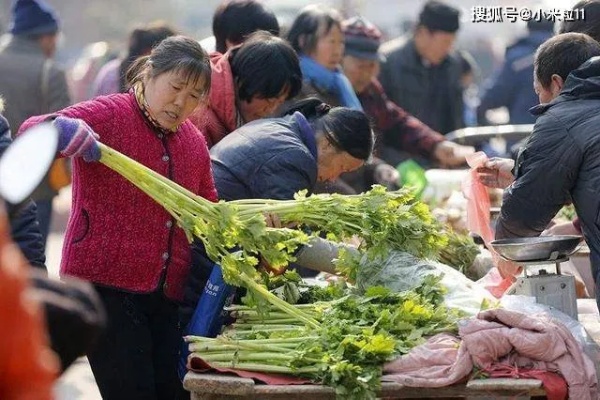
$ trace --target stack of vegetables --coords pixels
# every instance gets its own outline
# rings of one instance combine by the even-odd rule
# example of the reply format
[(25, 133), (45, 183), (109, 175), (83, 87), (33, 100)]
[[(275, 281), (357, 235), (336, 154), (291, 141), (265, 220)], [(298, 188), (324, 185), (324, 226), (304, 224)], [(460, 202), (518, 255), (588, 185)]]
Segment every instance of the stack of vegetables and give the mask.
[[(199, 358), (215, 368), (231, 368), (268, 373), (282, 373), (302, 377), (334, 387), (338, 399), (375, 399), (384, 363), (404, 354), (424, 341), (424, 337), (443, 331), (454, 331), (458, 314), (442, 305), (443, 291), (438, 278), (430, 277), (420, 287), (401, 293), (393, 293), (383, 287), (372, 287), (361, 295), (348, 288), (333, 285), (326, 288), (312, 287), (300, 297), (308, 304), (299, 304), (292, 306), (317, 321), (315, 326), (309, 326), (291, 316), (272, 307), (267, 309), (255, 305), (230, 307), (229, 311), (236, 320), (217, 338), (187, 336), (192, 357)], [(286, 271), (286, 276), (295, 274)]]

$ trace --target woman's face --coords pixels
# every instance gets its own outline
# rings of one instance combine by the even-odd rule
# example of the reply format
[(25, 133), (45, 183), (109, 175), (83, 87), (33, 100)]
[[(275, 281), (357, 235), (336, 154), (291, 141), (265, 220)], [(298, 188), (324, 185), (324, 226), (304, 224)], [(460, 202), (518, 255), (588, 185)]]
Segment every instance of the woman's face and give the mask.
[(315, 50), (309, 56), (321, 65), (331, 70), (335, 70), (341, 62), (344, 52), (344, 36), (339, 26), (333, 25), (327, 34), (320, 34), (316, 44)]
[(332, 181), (338, 178), (342, 173), (354, 171), (364, 165), (364, 161), (360, 159), (355, 158), (345, 151), (341, 151), (334, 147), (327, 139), (323, 138), (318, 144), (318, 174), (317, 179), (319, 182)]
[(185, 74), (178, 72), (166, 72), (152, 78), (147, 78), (144, 80), (145, 88), (145, 98), (148, 104), (150, 113), (158, 122), (162, 127), (169, 130), (173, 130), (183, 123), (206, 97), (205, 83), (203, 79), (193, 82), (186, 80)]

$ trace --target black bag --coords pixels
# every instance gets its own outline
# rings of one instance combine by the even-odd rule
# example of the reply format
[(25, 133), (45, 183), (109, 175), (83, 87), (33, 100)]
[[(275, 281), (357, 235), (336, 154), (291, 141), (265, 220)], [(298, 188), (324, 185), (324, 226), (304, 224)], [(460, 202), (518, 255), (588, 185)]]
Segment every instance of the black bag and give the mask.
[(74, 278), (68, 278), (62, 281), (49, 278), (43, 270), (31, 269), (32, 285), (32, 295), (44, 308), (51, 346), (60, 359), (63, 372), (79, 357), (84, 355), (93, 347), (106, 325), (106, 317), (103, 304), (92, 285), (87, 282)]

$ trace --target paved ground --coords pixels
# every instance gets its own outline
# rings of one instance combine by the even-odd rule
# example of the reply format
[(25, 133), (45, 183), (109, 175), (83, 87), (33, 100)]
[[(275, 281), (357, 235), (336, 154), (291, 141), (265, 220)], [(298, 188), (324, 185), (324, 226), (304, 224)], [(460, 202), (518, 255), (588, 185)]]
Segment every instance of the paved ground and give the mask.
[[(94, 378), (86, 358), (81, 358), (68, 369), (58, 382), (55, 390), (56, 400), (102, 400)], [(63, 236), (66, 227), (70, 206), (70, 189), (63, 189), (59, 196), (55, 199), (53, 221), (51, 232), (48, 242), (47, 255), (47, 265), (51, 276), (58, 276), (58, 272), (62, 248)]]

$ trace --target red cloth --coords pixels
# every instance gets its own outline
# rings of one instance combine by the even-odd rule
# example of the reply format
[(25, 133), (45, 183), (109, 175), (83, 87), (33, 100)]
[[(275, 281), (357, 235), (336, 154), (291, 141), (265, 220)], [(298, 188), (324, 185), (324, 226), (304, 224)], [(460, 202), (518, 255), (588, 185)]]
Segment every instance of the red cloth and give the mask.
[(556, 373), (548, 371), (531, 369), (521, 369), (516, 367), (505, 365), (496, 365), (483, 369), (483, 371), (493, 378), (527, 378), (536, 379), (541, 381), (546, 394), (547, 400), (566, 400), (568, 397), (568, 390), (567, 383), (564, 378)]
[[(128, 291), (146, 293), (156, 290), (162, 275), (166, 272), (165, 294), (171, 299), (182, 300), (183, 286), (189, 272), (191, 256), (190, 246), (182, 229), (171, 224), (171, 216), (157, 203), (122, 177), (99, 162), (89, 163), (76, 157), (73, 161), (73, 191), (72, 208), (64, 243), (60, 274), (75, 276), (95, 283)], [(100, 137), (101, 142), (134, 159), (197, 194), (212, 201), (217, 199), (210, 166), (210, 159), (203, 135), (187, 120), (176, 132), (161, 138), (143, 116), (132, 93), (126, 93), (101, 97), (66, 108), (56, 114), (85, 120)], [(46, 119), (48, 115), (29, 118), (21, 127), (22, 131)]]
[(0, 327), (2, 327), (2, 338), (0, 342), (0, 399), (5, 400), (53, 400), (53, 388), (59, 369), (59, 361), (50, 348), (42, 307), (31, 295), (29, 272), (31, 268), (15, 244), (11, 241), (9, 225), (2, 204), (0, 204)]
[(201, 358), (192, 353), (188, 358), (188, 369), (197, 372), (204, 373), (213, 370), (223, 373), (231, 373), (244, 378), (254, 379), (269, 385), (295, 385), (312, 383), (310, 380), (283, 374), (269, 374), (258, 372), (249, 371), (230, 368), (215, 368)]
[(379, 81), (374, 78), (364, 91), (357, 95), (366, 114), (373, 119), (378, 135), (383, 135), (382, 140), (375, 143), (379, 146), (389, 145), (398, 150), (420, 155), (427, 158), (432, 158), (436, 146), (445, 140), (444, 136), (435, 131), (391, 101), (387, 96)]
[(211, 77), (211, 84), (209, 102), (206, 107), (199, 107), (189, 118), (199, 130), (204, 133), (206, 140), (209, 149), (217, 143), (228, 134), (237, 128), (236, 121), (237, 110), (236, 103), (236, 93), (234, 80), (228, 58), (228, 53), (224, 54), (215, 52), (210, 55), (210, 60), (212, 72)]

